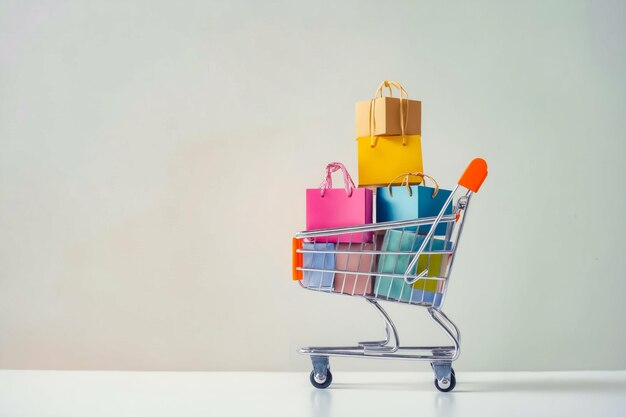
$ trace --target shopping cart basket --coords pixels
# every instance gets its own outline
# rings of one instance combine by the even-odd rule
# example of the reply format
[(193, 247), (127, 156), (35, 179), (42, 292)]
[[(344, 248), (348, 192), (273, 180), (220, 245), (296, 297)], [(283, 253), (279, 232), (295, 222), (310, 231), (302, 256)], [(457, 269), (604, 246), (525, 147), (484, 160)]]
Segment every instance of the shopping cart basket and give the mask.
[[(460, 333), (458, 328), (441, 310), (447, 290), (450, 274), (472, 194), (477, 192), (487, 176), (487, 163), (482, 159), (474, 159), (466, 169), (437, 216), (403, 221), (394, 221), (351, 227), (313, 230), (298, 232), (293, 240), (293, 279), (309, 290), (341, 295), (362, 297), (378, 311), (384, 322), (386, 336), (384, 340), (360, 342), (355, 346), (325, 347), (303, 347), (299, 352), (311, 356), (313, 370), (310, 375), (310, 382), (317, 388), (327, 388), (332, 382), (328, 356), (400, 359), (430, 361), (435, 377), (434, 384), (438, 390), (446, 392), (453, 390), (457, 382), (451, 363), (458, 358), (460, 351)], [(396, 327), (387, 313), (379, 303), (380, 300), (423, 307), (451, 341), (451, 346), (401, 346)], [(373, 236), (368, 244), (366, 236)]]

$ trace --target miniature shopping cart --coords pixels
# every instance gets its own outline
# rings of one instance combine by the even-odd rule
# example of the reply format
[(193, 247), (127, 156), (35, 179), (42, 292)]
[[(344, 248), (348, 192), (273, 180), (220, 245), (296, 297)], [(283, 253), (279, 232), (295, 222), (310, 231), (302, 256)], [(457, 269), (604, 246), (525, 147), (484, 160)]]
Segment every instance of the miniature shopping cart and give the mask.
[[(312, 230), (297, 233), (293, 241), (293, 277), (304, 288), (314, 291), (362, 297), (378, 311), (384, 322), (386, 336), (384, 340), (360, 342), (355, 346), (327, 347), (303, 347), (299, 352), (311, 356), (313, 370), (310, 375), (310, 382), (317, 388), (327, 388), (332, 382), (328, 356), (421, 360), (430, 361), (435, 377), (434, 383), (437, 389), (444, 392), (452, 391), (457, 383), (451, 363), (458, 358), (460, 351), (460, 334), (458, 328), (441, 310), (447, 290), (450, 274), (472, 194), (478, 191), (487, 175), (487, 163), (481, 159), (473, 159), (448, 198), (437, 216), (410, 220), (386, 222), (352, 227)], [(401, 346), (396, 326), (378, 301), (393, 302), (424, 307), (430, 316), (449, 338), (453, 344), (446, 346)]]

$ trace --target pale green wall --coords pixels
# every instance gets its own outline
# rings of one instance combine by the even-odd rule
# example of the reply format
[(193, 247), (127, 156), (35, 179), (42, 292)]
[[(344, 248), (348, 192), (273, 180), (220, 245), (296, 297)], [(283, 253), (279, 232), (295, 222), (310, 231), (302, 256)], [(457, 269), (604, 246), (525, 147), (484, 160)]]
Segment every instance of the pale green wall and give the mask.
[[(625, 369), (625, 308), (626, 116), (625, 1), (440, 2), (286, 1), (0, 1), (0, 368), (219, 370), (305, 370), (310, 364), (294, 352), (300, 344), (348, 343), (383, 335), (377, 316), (360, 300), (312, 294), (295, 287), (290, 278), (291, 234), (304, 227), (304, 188), (319, 184), (327, 161), (343, 160), (356, 176), (356, 144), (353, 137), (354, 101), (368, 98), (384, 77), (403, 82), (412, 96), (423, 100), (423, 147), (426, 171), (450, 187), (471, 157), (482, 156), (490, 163), (490, 176), (472, 205), (445, 309), (463, 331), (460, 370)], [(444, 342), (419, 308), (392, 307), (404, 341)], [(427, 369), (424, 364), (345, 360), (335, 362), (338, 369)]]

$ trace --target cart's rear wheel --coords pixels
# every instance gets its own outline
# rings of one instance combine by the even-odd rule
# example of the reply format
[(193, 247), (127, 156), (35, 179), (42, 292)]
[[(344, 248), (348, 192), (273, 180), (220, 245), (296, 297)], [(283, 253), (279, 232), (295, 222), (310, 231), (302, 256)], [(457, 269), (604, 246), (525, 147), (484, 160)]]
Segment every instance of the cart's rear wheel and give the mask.
[(451, 369), (450, 379), (444, 379), (440, 381), (435, 378), (434, 380), (434, 384), (437, 389), (442, 392), (449, 392), (453, 390), (455, 388), (456, 384), (456, 379), (454, 369)]
[(332, 381), (332, 374), (328, 368), (325, 375), (317, 374), (313, 371), (311, 371), (310, 376), (310, 381), (313, 386), (319, 389), (324, 389), (331, 385)]

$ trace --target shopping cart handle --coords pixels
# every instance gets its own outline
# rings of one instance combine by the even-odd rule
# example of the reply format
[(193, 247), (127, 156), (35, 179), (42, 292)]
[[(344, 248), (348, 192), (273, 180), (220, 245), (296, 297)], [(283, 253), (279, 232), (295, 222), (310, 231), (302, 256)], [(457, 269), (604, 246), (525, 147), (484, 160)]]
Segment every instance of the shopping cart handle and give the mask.
[(488, 169), (487, 164), (485, 160), (481, 158), (477, 158), (472, 160), (459, 180), (458, 184), (474, 192), (478, 192), (482, 184), (486, 178), (488, 174)]

